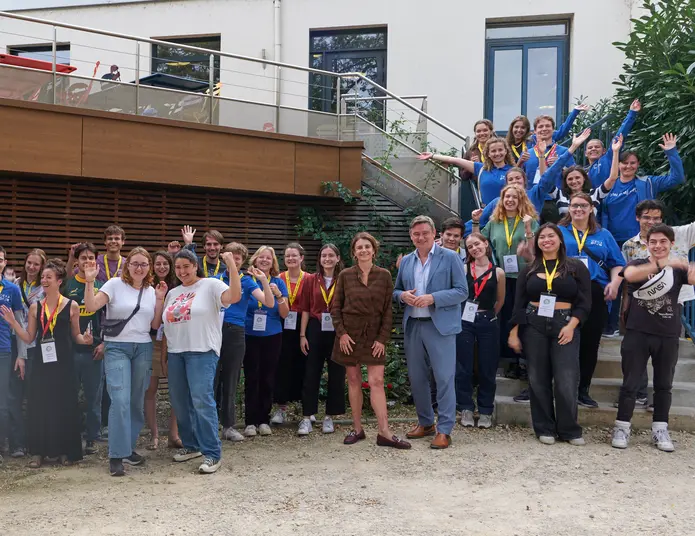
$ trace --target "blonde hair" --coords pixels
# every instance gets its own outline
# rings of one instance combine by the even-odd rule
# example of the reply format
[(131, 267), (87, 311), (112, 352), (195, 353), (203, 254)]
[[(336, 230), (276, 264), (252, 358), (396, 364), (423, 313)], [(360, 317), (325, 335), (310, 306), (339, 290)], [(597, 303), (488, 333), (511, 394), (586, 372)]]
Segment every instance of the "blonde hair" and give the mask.
[[(147, 274), (143, 280), (143, 287), (152, 286), (154, 279), (153, 262), (151, 256), (145, 248), (139, 246), (132, 249), (125, 260), (121, 276), (122, 281), (128, 285), (133, 286), (133, 279), (129, 270), (129, 265), (132, 257), (139, 254), (146, 257), (149, 265)], [(106, 258), (103, 262), (109, 262)]]
[(486, 171), (490, 171), (493, 167), (493, 163), (489, 156), (490, 150), (491, 145), (501, 143), (504, 147), (506, 152), (504, 161), (506, 165), (514, 166), (515, 162), (512, 157), (511, 149), (505, 138), (491, 137), (486, 143), (483, 149), (483, 156), (485, 160), (483, 166)]
[(527, 215), (531, 216), (534, 220), (538, 218), (536, 210), (527, 195), (525, 189), (521, 188), (517, 185), (512, 184), (504, 186), (500, 193), (499, 200), (491, 216), (490, 220), (500, 223), (506, 219), (506, 211), (504, 207), (504, 196), (506, 192), (512, 189), (516, 191), (518, 198), (518, 216), (522, 218)]
[(273, 262), (270, 272), (270, 276), (274, 277), (278, 276), (280, 272), (279, 268), (279, 264), (274, 248), (266, 245), (261, 245), (255, 252), (251, 257), (248, 262), (248, 266), (255, 266), (255, 262), (258, 257), (262, 253), (269, 250), (272, 256)]

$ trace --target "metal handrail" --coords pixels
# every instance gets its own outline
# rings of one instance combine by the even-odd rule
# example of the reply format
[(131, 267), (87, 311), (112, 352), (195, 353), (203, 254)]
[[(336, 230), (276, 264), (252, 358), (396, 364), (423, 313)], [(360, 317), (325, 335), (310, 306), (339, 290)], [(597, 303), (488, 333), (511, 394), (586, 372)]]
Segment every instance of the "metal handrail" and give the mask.
[[(235, 59), (317, 74), (339, 78), (358, 78), (412, 110), (464, 142), (467, 138), (451, 127), (424, 112), (397, 95), (371, 80), (361, 73), (337, 73), (291, 64), (214, 50), (205, 48), (119, 33), (66, 23), (0, 11), (0, 17), (4, 17), (29, 22), (63, 28), (101, 35), (125, 39), (137, 42), (143, 42), (156, 45), (174, 47), (186, 50)], [(340, 115), (340, 107), (337, 106), (336, 115)], [(339, 91), (338, 96), (342, 98)]]
[[(386, 100), (393, 100), (393, 97), (386, 96), (376, 97), (358, 97), (355, 95), (346, 94), (341, 96), (343, 100), (358, 101)], [(427, 95), (414, 95), (410, 96), (400, 96), (401, 99), (408, 99), (412, 100), (421, 99), (428, 99)]]
[[(593, 131), (598, 127), (604, 124), (615, 117), (615, 114), (609, 113), (593, 123), (587, 127)], [(565, 139), (558, 143), (558, 145), (565, 145), (572, 142), (572, 136), (570, 135)]]

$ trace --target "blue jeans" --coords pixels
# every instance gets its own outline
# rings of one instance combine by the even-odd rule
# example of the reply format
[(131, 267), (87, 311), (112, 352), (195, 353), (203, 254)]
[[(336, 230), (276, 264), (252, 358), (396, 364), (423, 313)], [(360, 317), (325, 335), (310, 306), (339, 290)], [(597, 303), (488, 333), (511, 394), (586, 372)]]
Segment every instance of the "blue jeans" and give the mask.
[(109, 457), (121, 459), (130, 456), (135, 449), (137, 440), (144, 423), (144, 395), (149, 384), (152, 370), (152, 343), (133, 343), (106, 341), (105, 346), (104, 365), (107, 387), (111, 402), (109, 413)]
[(168, 353), (168, 376), (170, 401), (176, 415), (180, 437), (185, 448), (201, 452), (204, 456), (208, 456), (217, 460), (221, 459), (221, 444), (218, 433), (219, 423), (214, 394), (214, 383), (219, 357), (214, 351), (196, 352)]
[(496, 388), (496, 373), (499, 361), (499, 321), (493, 311), (485, 311), (477, 314), (474, 323), (462, 321), (462, 332), (457, 337), (456, 395), (457, 409), (474, 411), (475, 407), (473, 399), (473, 373), (475, 353), (475, 344), (477, 341), (478, 355), (478, 393), (477, 398), (479, 414), (492, 415)]
[(0, 352), (0, 446), (9, 435), (8, 431), (9, 417), (9, 394), (10, 382), (12, 371), (12, 361), (11, 352)]
[(85, 439), (89, 441), (95, 441), (99, 438), (101, 427), (101, 411), (102, 389), (104, 374), (104, 360), (94, 360), (93, 353), (90, 348), (87, 352), (82, 351), (74, 353), (75, 370), (77, 377), (78, 390), (81, 385), (84, 393), (86, 412), (86, 435)]
[(27, 387), (30, 381), (31, 372), (35, 347), (28, 349), (28, 357), (25, 361), (25, 378), (22, 380), (17, 371), (14, 370), (15, 359), (12, 360), (12, 369), (10, 372), (10, 380), (8, 400), (8, 437), (10, 452), (19, 449), (25, 449), (26, 445), (26, 437), (25, 426), (26, 416), (23, 411), (24, 400), (27, 398), (28, 391)]

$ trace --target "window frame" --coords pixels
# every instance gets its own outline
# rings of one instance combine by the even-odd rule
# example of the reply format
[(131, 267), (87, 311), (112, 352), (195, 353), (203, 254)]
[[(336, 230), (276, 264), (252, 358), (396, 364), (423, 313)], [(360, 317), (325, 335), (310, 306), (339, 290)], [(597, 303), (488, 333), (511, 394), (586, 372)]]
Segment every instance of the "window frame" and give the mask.
[[(42, 52), (52, 53), (53, 49), (52, 43), (32, 43), (34, 44), (14, 45), (7, 45), (6, 48), (8, 54), (13, 56), (22, 57), (19, 53), (21, 52), (38, 53), (44, 53)], [(56, 44), (56, 56), (58, 52), (71, 52), (70, 42), (61, 42)], [(67, 63), (62, 63), (56, 58), (58, 63), (65, 65), (70, 65), (70, 61), (72, 58), (70, 57)], [(52, 62), (52, 58), (48, 61)]]
[[(218, 51), (221, 51), (221, 34), (204, 34), (200, 35), (159, 37), (155, 38), (162, 41), (167, 41), (175, 45), (199, 46), (200, 41), (212, 41), (216, 40), (219, 44)], [(167, 45), (162, 45), (152, 44), (150, 49), (151, 57), (150, 55), (151, 74), (156, 74), (161, 72), (157, 70), (157, 65), (165, 61), (158, 59), (157, 51), (158, 47), (164, 47)], [(215, 55), (214, 60), (214, 82), (219, 84), (221, 75), (221, 55)], [(200, 78), (196, 78), (190, 77), (191, 79), (201, 81), (208, 81), (209, 77), (204, 80)], [(208, 63), (209, 58), (206, 56)]]

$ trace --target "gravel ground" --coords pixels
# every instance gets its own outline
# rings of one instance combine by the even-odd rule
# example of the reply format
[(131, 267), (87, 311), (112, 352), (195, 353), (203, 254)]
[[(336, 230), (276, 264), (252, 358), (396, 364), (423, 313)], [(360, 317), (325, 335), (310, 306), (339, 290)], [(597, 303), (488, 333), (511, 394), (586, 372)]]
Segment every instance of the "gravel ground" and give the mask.
[[(36, 471), (25, 468), (26, 460), (7, 460), (0, 470), (0, 535), (191, 535), (280, 535), (417, 535), (431, 533), (477, 535), (521, 535), (656, 534), (683, 535), (695, 532), (695, 512), (692, 489), (695, 470), (695, 435), (674, 432), (677, 451), (671, 454), (655, 451), (646, 432), (633, 437), (629, 450), (619, 451), (608, 446), (608, 430), (587, 430), (585, 448), (559, 444), (548, 447), (537, 442), (529, 429), (501, 427), (490, 430), (455, 430), (451, 449), (433, 452), (423, 440), (415, 441), (411, 451), (396, 451), (375, 446), (376, 429), (367, 426), (368, 440), (350, 447), (341, 444), (346, 427), (337, 427), (337, 433), (327, 437), (315, 431), (309, 438), (296, 438), (293, 427), (276, 430), (273, 436), (224, 445), (224, 465), (216, 475), (197, 475), (197, 463), (172, 464), (166, 447), (149, 453), (146, 465), (129, 469), (126, 477), (118, 479), (107, 475), (106, 445), (101, 445), (99, 454), (72, 468), (48, 466)], [(407, 425), (396, 425), (397, 433), (404, 433)]]

